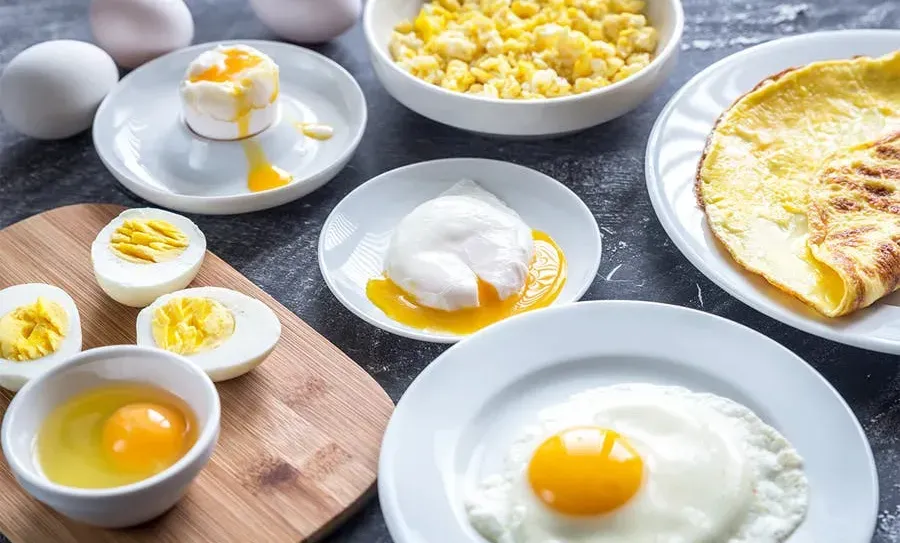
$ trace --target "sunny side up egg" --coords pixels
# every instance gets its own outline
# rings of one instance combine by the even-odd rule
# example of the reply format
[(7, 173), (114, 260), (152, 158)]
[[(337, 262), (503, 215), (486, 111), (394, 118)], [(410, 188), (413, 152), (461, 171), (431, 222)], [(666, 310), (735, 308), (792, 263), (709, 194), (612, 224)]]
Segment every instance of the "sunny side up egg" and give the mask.
[(48, 284), (32, 283), (16, 285), (0, 291), (0, 364), (17, 364), (15, 371), (8, 374), (0, 371), (0, 386), (15, 392), (29, 380), (82, 350), (82, 333), (79, 313), (73, 299), (62, 289)]
[(150, 208), (125, 210), (99, 232), (91, 248), (91, 256), (95, 275), (98, 283), (105, 293), (118, 302), (131, 307), (145, 307), (160, 296), (186, 287), (198, 273), (206, 253), (206, 240), (204, 235), (194, 223), (185, 217), (166, 211)]
[(802, 468), (802, 460), (785, 438), (741, 404), (710, 394), (694, 393), (680, 387), (666, 387), (644, 384), (625, 384), (586, 391), (540, 413), (540, 423), (527, 429), (511, 448), (503, 472), (485, 479), (468, 494), (465, 506), (471, 525), (488, 540), (500, 543), (542, 543), (561, 541), (584, 543), (735, 543), (782, 542), (793, 532), (805, 516), (808, 500), (808, 484)]
[(240, 376), (256, 367), (273, 351), (281, 333), (281, 324), (274, 311), (260, 301), (230, 289), (215, 287), (197, 287), (183, 290), (164, 295), (138, 313), (136, 327), (137, 345), (159, 348), (185, 356), (208, 374), (213, 381), (222, 381)]

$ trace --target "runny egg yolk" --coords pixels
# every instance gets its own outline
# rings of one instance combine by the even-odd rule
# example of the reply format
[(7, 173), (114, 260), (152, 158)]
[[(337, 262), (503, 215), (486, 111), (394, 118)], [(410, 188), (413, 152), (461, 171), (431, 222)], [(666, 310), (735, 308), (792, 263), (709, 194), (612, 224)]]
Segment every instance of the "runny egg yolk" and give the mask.
[(566, 261), (563, 252), (547, 234), (533, 230), (534, 254), (522, 293), (502, 301), (491, 284), (479, 280), (479, 306), (452, 311), (445, 311), (419, 305), (413, 297), (404, 291), (387, 277), (374, 278), (368, 281), (366, 291), (368, 298), (389, 317), (403, 324), (415, 328), (463, 335), (473, 333), (491, 324), (520, 313), (549, 306), (557, 297), (565, 284), (566, 276)]
[(155, 310), (151, 324), (153, 338), (159, 348), (184, 355), (190, 355), (216, 348), (233, 335), (235, 328), (235, 320), (230, 310), (217, 301), (209, 298), (193, 297), (172, 298)]
[(585, 426), (566, 429), (545, 440), (535, 451), (527, 468), (527, 477), (533, 492), (542, 503), (552, 510), (561, 514), (576, 516), (594, 516), (610, 512), (623, 506), (639, 491), (643, 477), (643, 461), (638, 453), (625, 437), (615, 431), (598, 427)]
[(158, 263), (173, 260), (182, 254), (189, 245), (189, 238), (176, 227), (167, 221), (155, 219), (128, 219), (123, 222), (113, 233), (110, 239), (110, 249), (120, 258), (134, 263), (145, 264)]
[(287, 184), (292, 181), (292, 176), (284, 170), (272, 164), (268, 161), (262, 148), (258, 142), (251, 140), (244, 140), (242, 144), (248, 164), (248, 187), (251, 192), (255, 192), (273, 189)]
[(248, 51), (236, 48), (231, 48), (220, 51), (225, 56), (224, 65), (224, 69), (218, 65), (211, 66), (204, 71), (191, 77), (191, 82), (207, 81), (210, 82), (222, 82), (231, 81), (238, 74), (250, 68), (257, 66), (262, 62), (262, 58)]
[(176, 409), (163, 405), (152, 403), (135, 403), (122, 406), (109, 417), (103, 426), (102, 437), (102, 449), (115, 468), (123, 472), (132, 473), (157, 473), (176, 462), (184, 454), (188, 425), (185, 416)]
[(68, 316), (60, 304), (39, 296), (33, 304), (21, 306), (0, 318), (0, 357), (7, 360), (18, 361), (34, 360), (53, 353), (59, 348), (68, 330)]

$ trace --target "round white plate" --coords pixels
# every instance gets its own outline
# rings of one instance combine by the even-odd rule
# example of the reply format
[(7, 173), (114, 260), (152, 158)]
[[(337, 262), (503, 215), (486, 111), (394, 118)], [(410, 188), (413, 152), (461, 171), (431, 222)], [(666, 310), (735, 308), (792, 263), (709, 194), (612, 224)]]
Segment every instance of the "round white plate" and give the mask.
[(710, 131), (719, 115), (737, 99), (764, 79), (785, 69), (821, 60), (847, 58), (858, 55), (879, 56), (900, 48), (900, 30), (849, 30), (817, 33), (772, 41), (735, 54), (711, 66), (692, 79), (674, 96), (660, 115), (650, 135), (646, 153), (645, 171), (650, 198), (660, 221), (675, 244), (698, 269), (727, 292), (770, 317), (807, 332), (835, 341), (863, 348), (900, 355), (900, 294), (894, 294), (855, 314), (837, 319), (828, 319), (771, 285), (761, 277), (743, 270), (714, 238), (693, 193), (696, 169)]
[(517, 316), (474, 334), (437, 357), (414, 381), (397, 404), (381, 445), (378, 478), (379, 499), (390, 533), (397, 543), (457, 543), (485, 541), (468, 525), (463, 505), (464, 492), (485, 476), (499, 472), (506, 452), (524, 425), (533, 422), (541, 409), (568, 399), (572, 394), (599, 386), (635, 382), (683, 386), (696, 391), (710, 392), (741, 402), (782, 433), (803, 456), (810, 489), (808, 516), (788, 543), (869, 543), (874, 530), (878, 503), (878, 488), (873, 456), (860, 425), (842, 398), (818, 373), (791, 352), (761, 334), (720, 317), (680, 307), (633, 301), (581, 302)]
[(347, 195), (333, 210), (325, 222), (320, 235), (318, 251), (320, 269), (328, 286), (341, 303), (358, 316), (373, 325), (399, 335), (419, 340), (446, 343), (457, 342), (463, 336), (423, 331), (406, 326), (389, 318), (367, 298), (365, 291), (368, 280), (383, 274), (383, 261), (393, 229), (399, 221), (420, 204), (436, 197), (462, 179), (472, 179), (507, 203), (531, 227), (548, 233), (565, 253), (568, 271), (567, 280), (554, 305), (577, 301), (587, 291), (598, 271), (601, 255), (601, 237), (597, 223), (587, 206), (570, 190), (557, 180), (534, 170), (508, 162), (470, 158), (457, 158), (418, 163), (391, 170), (366, 182)]
[[(266, 209), (295, 200), (322, 186), (336, 175), (349, 160), (361, 140), (367, 120), (367, 107), (362, 91), (352, 76), (338, 64), (315, 52), (290, 44), (253, 40), (230, 40), (197, 45), (176, 51), (148, 63), (126, 76), (106, 98), (98, 109), (93, 126), (94, 144), (103, 163), (122, 184), (137, 195), (157, 205), (184, 212), (204, 214), (232, 214)], [(247, 159), (240, 141), (214, 141), (195, 136), (183, 122), (178, 87), (190, 62), (202, 52), (218, 45), (237, 43), (253, 46), (268, 55), (280, 66), (279, 119), (272, 127), (252, 138), (261, 145), (268, 161), (293, 175), (294, 180), (286, 186), (262, 192), (250, 192), (247, 186)], [(294, 124), (300, 122), (320, 122), (334, 127), (334, 136), (325, 142), (304, 137)]]

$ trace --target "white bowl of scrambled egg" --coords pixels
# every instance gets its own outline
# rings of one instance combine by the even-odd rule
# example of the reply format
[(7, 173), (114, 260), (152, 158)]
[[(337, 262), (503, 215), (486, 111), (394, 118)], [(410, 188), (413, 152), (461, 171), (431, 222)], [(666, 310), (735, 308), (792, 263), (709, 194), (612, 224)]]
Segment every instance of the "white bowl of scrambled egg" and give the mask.
[(580, 131), (623, 115), (641, 104), (661, 85), (674, 67), (683, 29), (683, 10), (680, 0), (426, 0), (368, 0), (363, 25), (375, 72), (390, 95), (417, 113), (441, 123), (482, 134), (518, 137), (554, 136)]

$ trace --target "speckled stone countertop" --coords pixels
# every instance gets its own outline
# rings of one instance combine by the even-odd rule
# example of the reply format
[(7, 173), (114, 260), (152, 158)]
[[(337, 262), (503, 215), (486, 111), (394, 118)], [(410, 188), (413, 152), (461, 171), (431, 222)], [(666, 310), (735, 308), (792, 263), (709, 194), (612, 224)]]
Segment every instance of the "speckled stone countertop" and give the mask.
[[(393, 100), (380, 86), (369, 65), (362, 34), (358, 26), (337, 40), (316, 49), (340, 63), (356, 77), (366, 93), (370, 116), (366, 136), (352, 161), (337, 178), (308, 197), (273, 210), (246, 215), (222, 217), (194, 217), (215, 252), (297, 314), (366, 369), (396, 401), (419, 372), (442, 351), (443, 347), (400, 338), (369, 326), (344, 309), (328, 291), (316, 265), (316, 245), (320, 227), (331, 208), (352, 189), (373, 176), (405, 164), (444, 157), (471, 156), (513, 161), (549, 174), (573, 189), (592, 209), (604, 235), (602, 268), (584, 299), (640, 299), (702, 309), (749, 326), (785, 345), (817, 368), (844, 396), (862, 423), (874, 449), (881, 486), (880, 514), (875, 543), (900, 543), (900, 358), (843, 346), (800, 332), (749, 309), (705, 278), (673, 246), (656, 219), (644, 186), (643, 163), (645, 146), (653, 121), (671, 95), (695, 73), (717, 60), (746, 47), (781, 36), (838, 28), (900, 28), (900, 3), (895, 0), (753, 0), (685, 0), (686, 26), (679, 67), (668, 83), (648, 103), (624, 117), (584, 133), (556, 141), (534, 142), (505, 142), (479, 138), (419, 117)], [(99, 162), (88, 133), (60, 142), (38, 142), (21, 137), (0, 123), (0, 228), (53, 207), (80, 202), (110, 202), (134, 207), (145, 204), (123, 189)], [(91, 40), (86, 15), (88, 0), (0, 0), (0, 67), (27, 46), (57, 37)], [(273, 38), (242, 0), (187, 0), (196, 21), (195, 43), (231, 38)], [(390, 543), (377, 501), (373, 502), (327, 540), (333, 542)]]

